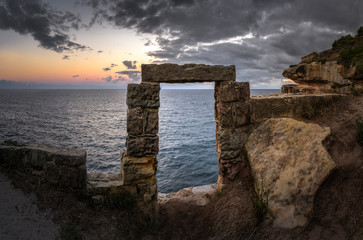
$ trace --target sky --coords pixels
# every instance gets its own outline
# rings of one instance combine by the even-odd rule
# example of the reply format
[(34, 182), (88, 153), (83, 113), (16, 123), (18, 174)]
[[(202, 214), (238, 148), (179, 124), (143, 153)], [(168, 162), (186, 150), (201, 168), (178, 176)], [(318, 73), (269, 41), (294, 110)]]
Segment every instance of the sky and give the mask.
[[(318, 52), (330, 48), (334, 40), (346, 34), (355, 34), (359, 27), (363, 25), (363, 0), (185, 0), (4, 0), (0, 0), (0, 88), (124, 88), (129, 83), (139, 83), (141, 78), (141, 64), (156, 63), (192, 63), (216, 65), (236, 65), (237, 81), (249, 81), (251, 88), (279, 88), (287, 81), (282, 76), (283, 69), (299, 62), (301, 57), (314, 51)], [(214, 85), (208, 83), (190, 85), (198, 88), (210, 88)], [(173, 87), (185, 87), (189, 85), (173, 85)]]

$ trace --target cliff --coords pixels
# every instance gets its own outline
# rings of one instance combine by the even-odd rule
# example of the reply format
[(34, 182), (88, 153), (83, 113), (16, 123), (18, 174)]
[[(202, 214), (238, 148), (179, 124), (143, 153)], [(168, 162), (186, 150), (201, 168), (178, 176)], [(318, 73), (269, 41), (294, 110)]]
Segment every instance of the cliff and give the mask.
[(290, 84), (282, 86), (282, 93), (313, 93), (330, 92), (347, 93), (353, 88), (363, 88), (363, 27), (360, 27), (356, 35), (357, 36), (346, 35), (337, 40), (332, 44), (332, 48), (319, 53), (314, 52), (302, 57), (300, 63), (296, 65), (292, 65), (283, 71), (282, 75), (287, 78), (288, 78), (299, 85)]

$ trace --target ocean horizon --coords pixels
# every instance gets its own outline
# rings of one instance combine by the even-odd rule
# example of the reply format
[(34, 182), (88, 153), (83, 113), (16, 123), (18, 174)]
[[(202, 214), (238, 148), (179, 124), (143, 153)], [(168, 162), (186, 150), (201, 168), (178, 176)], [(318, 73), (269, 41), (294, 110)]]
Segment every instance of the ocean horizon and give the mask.
[[(0, 90), (0, 142), (10, 139), (20, 142), (34, 142), (59, 146), (84, 149), (87, 151), (87, 168), (89, 172), (119, 173), (120, 169), (120, 151), (125, 148), (126, 132), (126, 90), (101, 90), (29, 89), (23, 90), (14, 89), (10, 90)], [(160, 93), (159, 126), (159, 146), (157, 178), (158, 182), (158, 191), (163, 193), (174, 192), (186, 187), (197, 186), (215, 183), (217, 181), (218, 171), (215, 134), (214, 103), (214, 89), (162, 89)], [(251, 96), (279, 93), (281, 89), (251, 89)]]

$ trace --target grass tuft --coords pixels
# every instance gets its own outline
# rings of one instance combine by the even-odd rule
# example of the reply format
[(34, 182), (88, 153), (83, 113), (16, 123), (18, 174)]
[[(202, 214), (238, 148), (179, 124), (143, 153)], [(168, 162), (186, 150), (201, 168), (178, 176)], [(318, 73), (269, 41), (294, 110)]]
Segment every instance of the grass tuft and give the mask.
[(254, 193), (255, 198), (254, 207), (254, 214), (259, 223), (260, 222), (261, 222), (266, 214), (268, 213), (268, 201), (269, 203), (268, 195), (265, 199), (264, 196), (265, 194), (263, 185), (264, 184), (256, 182), (258, 183), (255, 183), (255, 190), (253, 191)]

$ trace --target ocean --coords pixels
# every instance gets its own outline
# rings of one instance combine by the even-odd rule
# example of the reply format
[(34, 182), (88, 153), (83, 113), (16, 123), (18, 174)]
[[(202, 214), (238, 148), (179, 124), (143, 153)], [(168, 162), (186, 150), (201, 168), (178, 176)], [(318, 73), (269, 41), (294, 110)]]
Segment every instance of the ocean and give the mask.
[[(116, 173), (120, 171), (120, 150), (125, 149), (126, 131), (126, 90), (0, 90), (0, 142), (10, 139), (22, 142), (35, 142), (59, 146), (85, 149), (87, 153), (87, 167), (89, 172), (98, 171), (108, 173)], [(216, 183), (218, 174), (217, 155), (215, 148), (214, 90), (186, 89), (181, 90), (173, 89), (162, 89), (160, 93), (161, 102), (159, 112), (159, 146), (157, 178), (158, 184), (158, 191), (163, 193), (174, 192), (186, 187)], [(251, 95), (266, 95), (280, 92), (279, 88), (278, 89), (251, 90)]]

